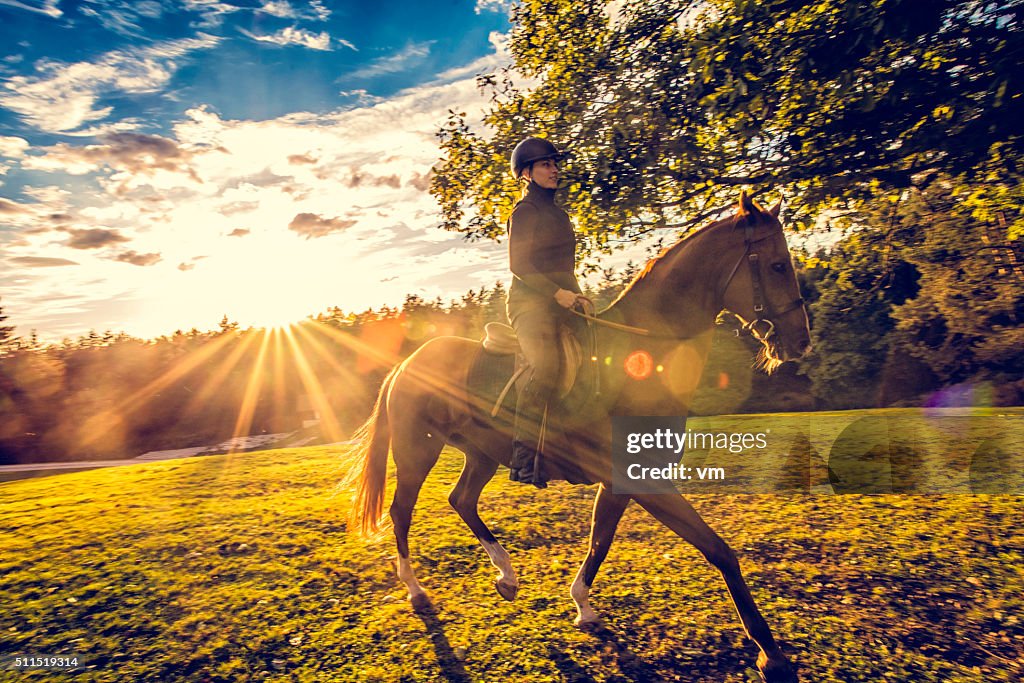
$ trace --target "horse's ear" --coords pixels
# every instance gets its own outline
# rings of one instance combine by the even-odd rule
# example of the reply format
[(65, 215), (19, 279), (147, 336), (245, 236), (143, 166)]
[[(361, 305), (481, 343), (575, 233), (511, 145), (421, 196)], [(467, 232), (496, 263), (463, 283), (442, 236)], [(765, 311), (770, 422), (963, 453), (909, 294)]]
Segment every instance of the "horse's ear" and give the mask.
[(739, 201), (739, 206), (738, 213), (741, 218), (758, 212), (758, 208), (751, 197), (745, 190), (741, 190)]
[(775, 218), (778, 219), (781, 211), (782, 199), (780, 198), (768, 211), (769, 214)]

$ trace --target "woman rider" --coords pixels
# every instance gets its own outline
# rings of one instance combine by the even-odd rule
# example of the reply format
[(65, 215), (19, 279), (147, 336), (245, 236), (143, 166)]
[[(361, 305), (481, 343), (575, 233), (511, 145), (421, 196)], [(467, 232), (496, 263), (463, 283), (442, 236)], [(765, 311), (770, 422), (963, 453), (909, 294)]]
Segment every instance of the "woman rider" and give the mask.
[(559, 373), (558, 324), (568, 318), (568, 310), (585, 300), (575, 276), (575, 233), (568, 214), (554, 202), (559, 176), (559, 162), (567, 156), (546, 140), (530, 136), (518, 144), (511, 154), (510, 164), (513, 175), (525, 186), (521, 200), (515, 206), (509, 224), (509, 246), (510, 268), (513, 275), (507, 298), (507, 314), (517, 334), (524, 357), (532, 368), (529, 378), (517, 401), (510, 479), (544, 488), (546, 484), (541, 471), (538, 448), (540, 425), (548, 402), (554, 394)]

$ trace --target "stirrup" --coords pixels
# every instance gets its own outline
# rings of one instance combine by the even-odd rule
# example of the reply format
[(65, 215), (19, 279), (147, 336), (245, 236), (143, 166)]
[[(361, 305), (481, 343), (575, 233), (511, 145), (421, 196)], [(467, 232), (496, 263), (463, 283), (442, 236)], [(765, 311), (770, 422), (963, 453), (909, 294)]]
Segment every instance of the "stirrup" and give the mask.
[(544, 489), (548, 487), (548, 482), (539, 475), (535, 468), (528, 469), (524, 468), (520, 469), (514, 469), (510, 470), (510, 475), (509, 480), (517, 483), (530, 484), (539, 489)]
[[(547, 488), (547, 480), (542, 477), (542, 467), (541, 463), (546, 439), (548, 412), (548, 407), (545, 403), (540, 426), (537, 443), (533, 444), (528, 444), (518, 440), (513, 441), (512, 459), (510, 460), (510, 480), (522, 483), (529, 483), (540, 489)], [(530, 465), (517, 468), (511, 467), (515, 463), (516, 449), (528, 447), (534, 452)], [(521, 476), (523, 472), (527, 473), (529, 477)]]

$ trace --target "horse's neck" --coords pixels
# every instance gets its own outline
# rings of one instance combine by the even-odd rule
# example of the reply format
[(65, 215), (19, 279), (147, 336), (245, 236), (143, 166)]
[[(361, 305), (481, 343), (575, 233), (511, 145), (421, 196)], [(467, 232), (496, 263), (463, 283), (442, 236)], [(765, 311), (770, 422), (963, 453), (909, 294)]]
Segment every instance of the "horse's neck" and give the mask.
[[(604, 375), (609, 394), (615, 396), (612, 414), (676, 415), (685, 414), (699, 384), (711, 344), (715, 319), (721, 307), (717, 291), (722, 277), (724, 246), (719, 235), (703, 234), (678, 245), (658, 259), (644, 276), (637, 279), (612, 306), (601, 313), (600, 318), (649, 330), (651, 337), (602, 328), (598, 332), (598, 348), (610, 359)], [(660, 378), (656, 381), (650, 379), (653, 374)]]
[(696, 337), (711, 329), (721, 307), (717, 290), (721, 258), (720, 249), (715, 248), (718, 241), (715, 234), (708, 233), (694, 237), (692, 242), (680, 243), (655, 262), (649, 272), (633, 282), (625, 293), (611, 306), (601, 313), (601, 317), (650, 330), (654, 336), (683, 339)]

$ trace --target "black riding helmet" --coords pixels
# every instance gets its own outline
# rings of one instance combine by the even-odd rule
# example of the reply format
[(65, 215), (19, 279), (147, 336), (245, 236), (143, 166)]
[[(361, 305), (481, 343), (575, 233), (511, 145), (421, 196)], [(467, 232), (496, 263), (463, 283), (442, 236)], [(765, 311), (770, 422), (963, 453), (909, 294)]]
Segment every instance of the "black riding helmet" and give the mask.
[(568, 153), (561, 152), (549, 141), (541, 138), (529, 137), (517, 144), (511, 154), (510, 161), (510, 169), (514, 177), (518, 180), (523, 170), (529, 167), (532, 163), (546, 159), (562, 160), (569, 156)]

